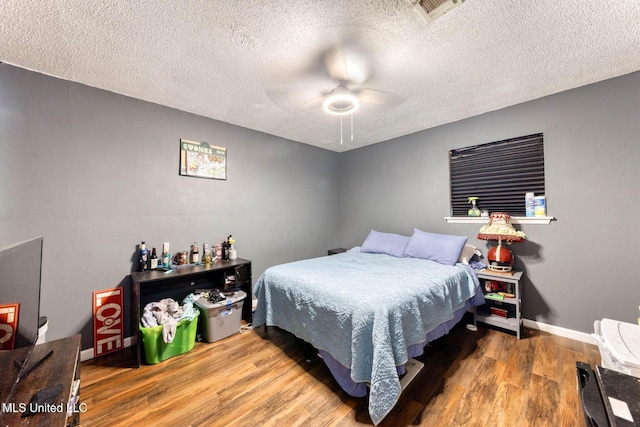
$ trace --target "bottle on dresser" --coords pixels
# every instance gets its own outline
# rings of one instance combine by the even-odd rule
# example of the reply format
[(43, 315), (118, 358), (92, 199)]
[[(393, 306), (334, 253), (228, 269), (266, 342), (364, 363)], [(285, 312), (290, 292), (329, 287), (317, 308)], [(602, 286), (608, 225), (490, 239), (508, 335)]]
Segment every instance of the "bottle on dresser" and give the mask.
[(203, 264), (207, 266), (211, 264), (212, 260), (211, 252), (208, 243), (203, 243), (203, 252), (202, 254)]
[(148, 260), (149, 252), (147, 248), (146, 250), (146, 245), (145, 241), (141, 241), (140, 247), (138, 271), (144, 271), (148, 269)]
[(196, 243), (195, 241), (192, 247), (191, 260), (191, 264), (199, 264), (200, 259), (199, 258), (199, 253), (197, 241)]
[(228, 254), (228, 259), (233, 260), (237, 259), (237, 252), (234, 246), (235, 241), (232, 236), (233, 235), (229, 235), (228, 239), (229, 247)]
[(156, 253), (156, 249), (154, 246), (152, 249), (150, 261), (150, 270), (156, 270), (158, 267), (158, 258)]
[(164, 242), (163, 244), (162, 263), (165, 269), (166, 268), (170, 268), (170, 258), (171, 258), (169, 250), (169, 242)]
[(228, 260), (228, 252), (227, 241), (223, 241), (222, 244), (222, 260)]

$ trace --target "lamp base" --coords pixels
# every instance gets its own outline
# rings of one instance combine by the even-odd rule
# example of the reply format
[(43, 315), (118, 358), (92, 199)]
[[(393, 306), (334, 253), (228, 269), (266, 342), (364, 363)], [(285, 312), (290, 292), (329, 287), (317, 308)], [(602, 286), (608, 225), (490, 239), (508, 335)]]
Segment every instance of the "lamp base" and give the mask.
[(503, 246), (499, 242), (499, 245), (490, 249), (487, 254), (487, 258), (489, 262), (488, 269), (498, 272), (508, 272), (512, 270), (513, 260), (513, 254), (510, 250)]
[(493, 265), (489, 265), (487, 268), (490, 270), (503, 273), (512, 271), (512, 266), (505, 266)]

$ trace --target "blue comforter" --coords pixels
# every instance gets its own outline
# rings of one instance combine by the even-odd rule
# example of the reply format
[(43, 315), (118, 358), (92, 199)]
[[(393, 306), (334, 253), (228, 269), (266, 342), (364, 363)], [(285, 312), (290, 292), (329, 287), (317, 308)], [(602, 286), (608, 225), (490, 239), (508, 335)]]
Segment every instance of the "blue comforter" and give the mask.
[(453, 318), (453, 313), (460, 308), (479, 291), (479, 282), (472, 269), (461, 264), (447, 266), (428, 260), (413, 258), (398, 258), (383, 254), (361, 253), (357, 247), (345, 253), (279, 265), (268, 269), (260, 277), (254, 289), (258, 302), (253, 325), (277, 326), (310, 343), (318, 349), (327, 351), (340, 363), (351, 370), (351, 378), (356, 382), (370, 383), (369, 413), (374, 424), (378, 424), (395, 405), (402, 391), (396, 367), (408, 361), (407, 347), (425, 341), (426, 334), (440, 324)]

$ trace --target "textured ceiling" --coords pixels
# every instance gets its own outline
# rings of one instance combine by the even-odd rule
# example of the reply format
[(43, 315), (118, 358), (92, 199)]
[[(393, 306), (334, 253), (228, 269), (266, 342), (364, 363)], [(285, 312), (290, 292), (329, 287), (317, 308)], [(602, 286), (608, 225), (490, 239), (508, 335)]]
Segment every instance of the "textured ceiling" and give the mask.
[[(636, 0), (530, 0), (469, 0), (432, 23), (426, 22), (407, 0), (310, 0), (230, 1), (224, 0), (162, 1), (6, 0), (0, 6), (0, 61), (6, 63), (301, 142), (340, 152), (382, 141), (639, 70), (640, 66), (640, 2)], [(349, 141), (350, 121), (344, 119), (345, 142), (340, 146), (340, 118), (324, 113), (320, 104), (308, 103), (337, 86), (322, 64), (322, 55), (334, 46), (350, 46), (367, 59), (368, 79), (356, 87), (380, 90), (392, 95), (385, 104), (363, 102), (354, 116), (354, 141)]]

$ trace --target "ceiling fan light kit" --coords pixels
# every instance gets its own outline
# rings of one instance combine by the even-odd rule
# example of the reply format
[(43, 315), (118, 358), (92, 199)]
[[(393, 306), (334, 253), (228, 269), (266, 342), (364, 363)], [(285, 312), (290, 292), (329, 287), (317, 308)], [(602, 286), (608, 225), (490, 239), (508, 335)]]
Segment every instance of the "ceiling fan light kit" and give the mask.
[(330, 114), (340, 116), (340, 145), (343, 145), (343, 116), (349, 114), (351, 119), (351, 131), (350, 140), (353, 141), (353, 113), (358, 109), (360, 104), (358, 99), (349, 88), (340, 83), (326, 98), (323, 103), (323, 110)]
[(323, 103), (323, 108), (325, 112), (335, 115), (342, 115), (351, 114), (358, 110), (360, 104), (358, 98), (347, 88), (343, 86), (339, 86), (332, 91), (332, 93), (328, 96), (327, 96)]

